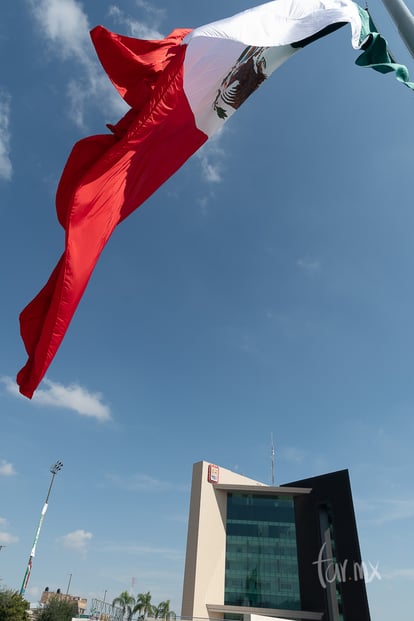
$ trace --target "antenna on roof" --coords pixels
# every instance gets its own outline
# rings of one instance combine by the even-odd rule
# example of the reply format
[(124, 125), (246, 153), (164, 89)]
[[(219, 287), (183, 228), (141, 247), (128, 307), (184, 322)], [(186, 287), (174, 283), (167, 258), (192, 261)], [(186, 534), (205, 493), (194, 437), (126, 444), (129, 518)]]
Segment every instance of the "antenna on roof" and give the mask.
[(275, 454), (273, 438), (273, 433), (271, 433), (271, 477), (272, 485), (273, 487), (275, 483), (274, 474), (274, 458)]

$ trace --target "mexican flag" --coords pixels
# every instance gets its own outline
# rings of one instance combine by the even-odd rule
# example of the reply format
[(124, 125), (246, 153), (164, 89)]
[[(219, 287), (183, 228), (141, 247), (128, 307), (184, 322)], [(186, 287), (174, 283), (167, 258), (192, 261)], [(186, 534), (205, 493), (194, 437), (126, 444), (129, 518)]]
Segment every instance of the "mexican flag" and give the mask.
[(90, 33), (99, 58), (110, 79), (130, 108), (126, 115), (105, 134), (84, 138), (73, 147), (58, 186), (56, 200), (57, 216), (66, 233), (64, 252), (45, 286), (20, 314), (21, 333), (28, 356), (27, 363), (16, 376), (21, 393), (30, 399), (43, 378), (60, 345), (101, 253), (116, 226), (136, 209), (224, 124), (237, 109), (281, 64), (307, 44), (345, 24), (350, 24), (353, 48), (367, 47), (359, 62), (384, 72), (394, 69), (390, 57), (371, 53), (378, 34), (370, 31), (371, 25), (367, 13), (350, 0), (275, 0), (228, 18), (192, 30), (179, 28), (161, 41), (140, 40), (112, 33), (99, 25)]

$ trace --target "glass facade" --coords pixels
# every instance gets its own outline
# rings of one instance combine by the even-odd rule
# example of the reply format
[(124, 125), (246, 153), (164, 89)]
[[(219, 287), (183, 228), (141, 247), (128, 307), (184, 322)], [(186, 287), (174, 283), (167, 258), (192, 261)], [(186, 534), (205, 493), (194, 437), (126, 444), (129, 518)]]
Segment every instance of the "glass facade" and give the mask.
[(227, 498), (225, 594), (225, 605), (294, 610), (301, 610), (298, 570), (294, 506), (293, 497), (252, 494), (228, 493)]
[(331, 584), (334, 577), (336, 578), (334, 582), (335, 588), (334, 594), (336, 601), (336, 605), (337, 609), (335, 613), (335, 618), (339, 621), (344, 621), (341, 585), (341, 579), (344, 580), (336, 568), (339, 567), (337, 558), (335, 534), (332, 507), (328, 504), (320, 505), (319, 512), (319, 517), (321, 528), (322, 540), (325, 544), (329, 543), (329, 561), (327, 561), (326, 578)]

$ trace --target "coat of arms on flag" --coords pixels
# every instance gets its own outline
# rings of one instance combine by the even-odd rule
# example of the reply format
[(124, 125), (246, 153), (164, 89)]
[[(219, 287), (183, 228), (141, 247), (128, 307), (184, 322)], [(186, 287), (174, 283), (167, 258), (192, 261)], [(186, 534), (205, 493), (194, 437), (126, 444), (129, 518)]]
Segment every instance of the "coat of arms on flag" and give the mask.
[(350, 0), (274, 0), (227, 18), (192, 30), (179, 28), (162, 40), (141, 40), (113, 33), (98, 25), (91, 34), (99, 58), (111, 81), (130, 107), (126, 115), (115, 125), (108, 126), (113, 132), (84, 138), (73, 147), (59, 182), (56, 200), (58, 219), (65, 231), (65, 249), (45, 286), (20, 314), (20, 331), (29, 358), (16, 377), (21, 393), (30, 398), (43, 378), (61, 343), (103, 249), (118, 224), (135, 210), (188, 160), (272, 72), (302, 47), (347, 23), (351, 26), (353, 48), (365, 50), (356, 61), (359, 65), (372, 67), (381, 72), (395, 71), (398, 79), (412, 88), (407, 72), (394, 62), (388, 52), (386, 43), (375, 29), (367, 12)]

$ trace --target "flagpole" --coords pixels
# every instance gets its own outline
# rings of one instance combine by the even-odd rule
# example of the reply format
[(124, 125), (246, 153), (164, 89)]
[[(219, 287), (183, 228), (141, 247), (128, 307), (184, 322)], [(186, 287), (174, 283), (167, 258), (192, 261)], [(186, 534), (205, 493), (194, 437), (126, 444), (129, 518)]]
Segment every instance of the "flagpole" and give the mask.
[(27, 586), (30, 576), (35, 555), (37, 543), (39, 538), (40, 532), (45, 515), (48, 507), (48, 503), (51, 491), (55, 476), (63, 467), (63, 463), (59, 460), (49, 469), (52, 475), (45, 502), (43, 506), (40, 518), (33, 543), (27, 566), (22, 585), (20, 591), (20, 595), (23, 596), (26, 590)]
[(413, 57), (414, 59), (414, 17), (406, 5), (402, 0), (383, 0), (384, 5), (388, 11), (397, 28), (400, 35), (403, 41)]

